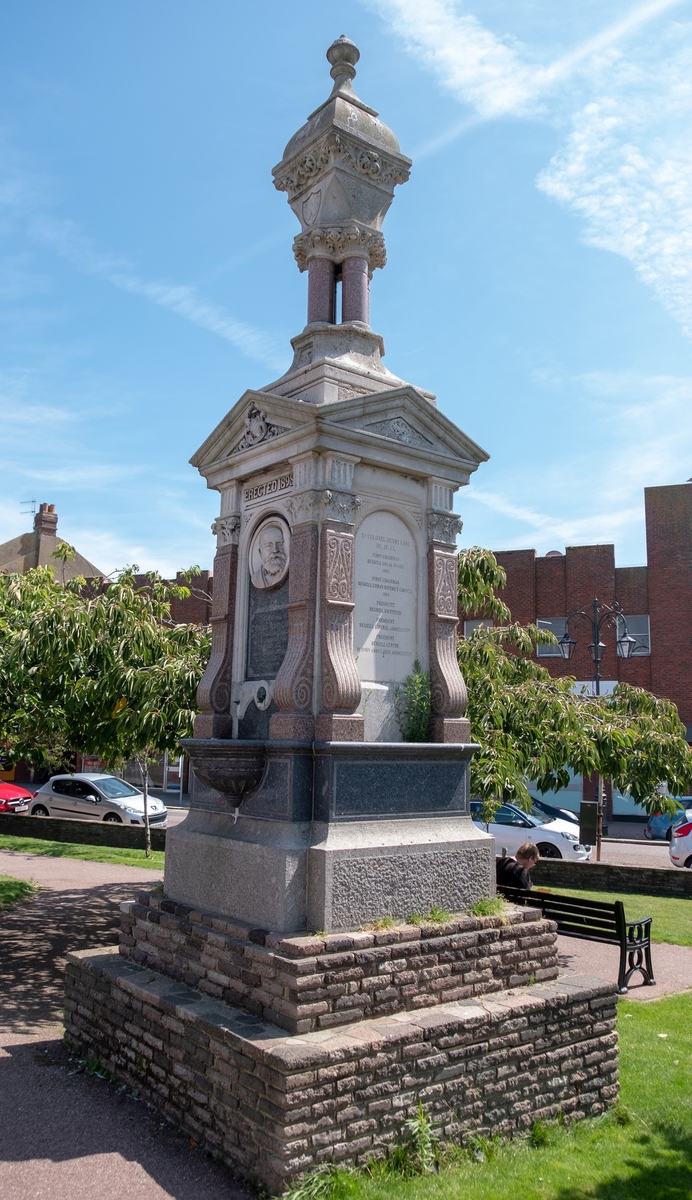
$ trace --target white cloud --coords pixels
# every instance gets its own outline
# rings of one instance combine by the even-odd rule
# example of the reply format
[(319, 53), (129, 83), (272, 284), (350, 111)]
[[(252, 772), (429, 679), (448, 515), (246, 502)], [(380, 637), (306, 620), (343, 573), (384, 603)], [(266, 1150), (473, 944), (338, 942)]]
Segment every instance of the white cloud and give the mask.
[(685, 0), (650, 0), (631, 9), (624, 16), (549, 64), (539, 62), (540, 49), (497, 35), (451, 0), (364, 0), (381, 13), (412, 54), (433, 72), (443, 88), (474, 110), (474, 115), (446, 132), (435, 134), (422, 149), (422, 156), (435, 151), (479, 121), (501, 117), (543, 117), (572, 128), (565, 143), (537, 180), (539, 188), (583, 217), (586, 243), (625, 256), (689, 336), (692, 332), (692, 25), (672, 20), (672, 11)]
[(84, 236), (72, 221), (54, 219), (42, 214), (36, 214), (30, 221), (30, 232), (34, 238), (51, 247), (85, 273), (104, 279), (118, 289), (141, 296), (205, 329), (226, 339), (244, 354), (274, 369), (283, 369), (286, 364), (286, 355), (273, 337), (244, 322), (237, 321), (218, 306), (204, 298), (192, 286), (145, 280), (140, 277), (126, 261), (99, 252), (92, 241)]
[[(688, 418), (692, 400), (692, 377), (667, 375), (642, 377), (630, 371), (614, 372), (592, 372), (573, 377), (537, 372), (534, 377), (554, 396), (556, 406), (568, 401), (569, 410), (579, 417), (568, 429), (572, 445), (568, 474), (563, 461), (543, 462), (541, 470), (529, 473), (506, 462), (501, 468), (502, 486), (493, 489), (491, 460), (491, 487), (473, 484), (462, 494), (462, 506), (472, 503), (486, 510), (493, 527), (491, 544), (508, 548), (534, 546), (540, 553), (574, 544), (615, 542), (619, 548), (626, 547), (627, 558), (643, 560), (642, 538), (643, 520), (643, 480), (649, 487), (684, 483), (692, 474), (692, 427)], [(507, 519), (498, 535), (491, 517), (493, 513)]]
[(610, 91), (585, 106), (575, 117), (568, 141), (538, 178), (538, 187), (585, 218), (584, 239), (588, 244), (623, 255), (631, 262), (641, 279), (652, 287), (672, 315), (692, 337), (692, 142), (689, 135), (692, 121), (692, 47), (684, 45), (668, 57), (662, 72), (660, 62), (615, 64)]

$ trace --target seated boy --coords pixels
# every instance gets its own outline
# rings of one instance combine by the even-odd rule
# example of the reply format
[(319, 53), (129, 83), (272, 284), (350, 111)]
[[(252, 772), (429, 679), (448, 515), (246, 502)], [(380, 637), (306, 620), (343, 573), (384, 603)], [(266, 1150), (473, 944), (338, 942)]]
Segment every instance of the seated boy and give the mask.
[(527, 890), (531, 889), (530, 871), (540, 858), (540, 854), (537, 846), (527, 841), (519, 847), (514, 856), (503, 857), (496, 860), (496, 882), (498, 886), (502, 885)]

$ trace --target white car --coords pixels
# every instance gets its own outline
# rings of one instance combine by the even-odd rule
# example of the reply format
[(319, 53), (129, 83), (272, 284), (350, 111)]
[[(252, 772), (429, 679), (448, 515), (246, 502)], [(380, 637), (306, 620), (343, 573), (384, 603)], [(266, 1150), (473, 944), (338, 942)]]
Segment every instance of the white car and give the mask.
[[(94, 773), (71, 774), (59, 775), (52, 778), (35, 793), (30, 808), (30, 815), (93, 821), (102, 821), (140, 826), (144, 824), (144, 797), (140, 791), (117, 776)], [(152, 827), (165, 828), (167, 821), (167, 808), (160, 799), (148, 797), (149, 822)]]
[[(544, 821), (512, 804), (507, 803), (500, 806), (488, 828), (489, 832), (495, 837), (497, 854), (504, 846), (512, 856), (523, 843), (530, 842), (537, 845), (542, 858), (565, 859), (573, 861), (589, 861), (591, 856), (591, 846), (583, 845), (579, 842), (578, 829), (572, 821), (557, 819)], [(481, 801), (471, 800), (471, 815), (474, 822), (479, 828), (486, 829), (481, 817)]]
[(692, 809), (688, 808), (675, 817), (672, 826), (672, 834), (669, 847), (669, 853), (671, 861), (675, 866), (680, 867), (692, 868)]

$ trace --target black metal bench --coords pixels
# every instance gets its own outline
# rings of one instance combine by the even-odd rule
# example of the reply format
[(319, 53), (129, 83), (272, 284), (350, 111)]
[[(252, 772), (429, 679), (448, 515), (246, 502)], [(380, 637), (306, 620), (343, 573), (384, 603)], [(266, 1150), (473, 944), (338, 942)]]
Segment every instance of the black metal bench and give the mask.
[(616, 901), (611, 903), (555, 894), (537, 889), (527, 891), (498, 884), (498, 892), (511, 902), (525, 906), (540, 908), (544, 917), (556, 922), (558, 934), (620, 946), (620, 959), (618, 977), (618, 992), (627, 993), (630, 979), (637, 970), (642, 973), (646, 985), (655, 985), (651, 960), (650, 933), (652, 917), (631, 921), (626, 920), (623, 901)]

